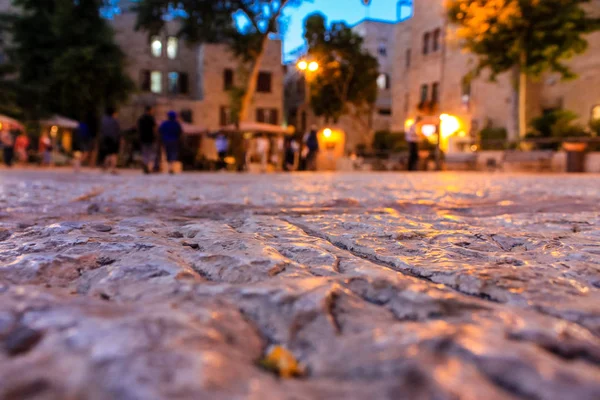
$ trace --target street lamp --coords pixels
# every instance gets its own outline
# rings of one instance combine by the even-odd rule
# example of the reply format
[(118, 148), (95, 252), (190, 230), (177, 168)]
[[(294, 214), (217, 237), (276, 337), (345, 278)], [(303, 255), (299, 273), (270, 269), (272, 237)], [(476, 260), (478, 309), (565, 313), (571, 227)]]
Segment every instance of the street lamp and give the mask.
[(302, 71), (306, 71), (308, 69), (309, 63), (308, 65), (307, 61), (302, 60), (300, 61), (299, 61), (297, 65), (298, 69)]
[(313, 61), (308, 64), (308, 70), (311, 72), (316, 72), (319, 68), (319, 64), (315, 61)]

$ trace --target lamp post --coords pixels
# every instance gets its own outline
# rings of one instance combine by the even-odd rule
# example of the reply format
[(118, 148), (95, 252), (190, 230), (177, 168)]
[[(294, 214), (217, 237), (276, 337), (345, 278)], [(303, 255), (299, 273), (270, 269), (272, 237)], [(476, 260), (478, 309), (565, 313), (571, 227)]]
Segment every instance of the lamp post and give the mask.
[(308, 113), (310, 102), (310, 92), (309, 77), (318, 71), (320, 67), (319, 63), (315, 61), (300, 60), (297, 64), (298, 71), (303, 74), (304, 78), (305, 87), (304, 98), (304, 103), (301, 107), (306, 116)]

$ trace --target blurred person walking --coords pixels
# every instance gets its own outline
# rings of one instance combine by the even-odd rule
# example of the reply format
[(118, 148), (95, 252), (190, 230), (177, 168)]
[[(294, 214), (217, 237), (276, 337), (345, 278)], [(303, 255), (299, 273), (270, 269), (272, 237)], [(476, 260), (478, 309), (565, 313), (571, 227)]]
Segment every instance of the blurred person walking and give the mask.
[(12, 167), (13, 163), (14, 155), (14, 151), (15, 141), (13, 132), (8, 129), (4, 129), (0, 134), (0, 141), (2, 145), (3, 151), (3, 158), (4, 164), (8, 167)]
[(308, 150), (306, 157), (306, 169), (309, 171), (317, 171), (317, 158), (319, 151), (319, 145), (318, 141), (317, 128), (313, 125), (305, 140), (306, 149)]
[(108, 107), (104, 116), (102, 117), (100, 127), (100, 133), (105, 156), (104, 163), (104, 169), (113, 174), (117, 174), (117, 164), (120, 145), (121, 133), (120, 125), (117, 119), (117, 113), (115, 109), (111, 107)]
[(418, 145), (420, 138), (418, 131), (418, 125), (422, 119), (421, 117), (417, 117), (415, 121), (405, 134), (405, 139), (409, 146), (409, 150), (408, 171), (417, 171), (418, 169), (419, 156), (418, 151)]
[(177, 113), (174, 111), (169, 111), (167, 115), (168, 119), (160, 125), (159, 130), (160, 135), (166, 154), (169, 167), (169, 174), (175, 174), (174, 164), (178, 161), (178, 156), (180, 141), (183, 131), (181, 124), (177, 121)]
[(28, 162), (28, 150), (30, 145), (30, 141), (25, 131), (21, 131), (17, 138), (16, 137), (14, 148), (18, 162), (25, 164)]
[(217, 136), (215, 140), (215, 145), (218, 155), (218, 159), (217, 170), (222, 170), (226, 169), (226, 163), (225, 159), (227, 155), (229, 148), (229, 141), (226, 136), (226, 135), (221, 132)]
[(52, 142), (47, 132), (43, 132), (39, 139), (38, 146), (38, 150), (42, 166), (50, 166), (52, 162)]
[(143, 167), (143, 173), (148, 174), (151, 172), (153, 167), (152, 164), (161, 161), (156, 157), (157, 151), (157, 146), (156, 123), (154, 116), (154, 110), (151, 106), (147, 106), (143, 115), (139, 118), (137, 126), (138, 126), (138, 131), (141, 147)]

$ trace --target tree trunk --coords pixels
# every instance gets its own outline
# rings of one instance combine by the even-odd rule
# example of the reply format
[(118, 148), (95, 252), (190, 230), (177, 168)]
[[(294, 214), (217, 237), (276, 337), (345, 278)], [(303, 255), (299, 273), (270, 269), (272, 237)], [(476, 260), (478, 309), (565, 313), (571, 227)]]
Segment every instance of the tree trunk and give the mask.
[(520, 110), (519, 106), (520, 102), (520, 89), (519, 91), (520, 69), (518, 65), (513, 67), (511, 79), (512, 89), (511, 108), (511, 112), (510, 125), (506, 128), (508, 128), (508, 132), (509, 140), (512, 141), (519, 139), (520, 133), (519, 134), (520, 126)]
[(519, 138), (522, 139), (526, 136), (527, 130), (527, 74), (521, 69), (519, 77)]
[(239, 113), (239, 122), (246, 122), (249, 116), (249, 112), (257, 87), (257, 83), (261, 67), (268, 41), (268, 34), (264, 34), (261, 45), (260, 53), (257, 56), (253, 65), (242, 101)]

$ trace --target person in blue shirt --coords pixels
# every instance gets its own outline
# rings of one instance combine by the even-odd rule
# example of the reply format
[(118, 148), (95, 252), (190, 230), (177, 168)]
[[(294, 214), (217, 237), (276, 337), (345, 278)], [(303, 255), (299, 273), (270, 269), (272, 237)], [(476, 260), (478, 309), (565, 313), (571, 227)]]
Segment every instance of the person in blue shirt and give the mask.
[(178, 159), (179, 144), (183, 131), (181, 124), (177, 121), (177, 112), (171, 111), (167, 113), (168, 119), (161, 124), (159, 128), (162, 143), (164, 147), (169, 165), (169, 173), (174, 174), (174, 164)]
[(218, 155), (218, 162), (217, 169), (221, 170), (226, 168), (226, 164), (225, 160), (229, 147), (229, 142), (225, 134), (219, 133), (215, 140), (215, 144)]

